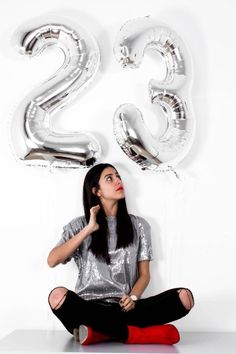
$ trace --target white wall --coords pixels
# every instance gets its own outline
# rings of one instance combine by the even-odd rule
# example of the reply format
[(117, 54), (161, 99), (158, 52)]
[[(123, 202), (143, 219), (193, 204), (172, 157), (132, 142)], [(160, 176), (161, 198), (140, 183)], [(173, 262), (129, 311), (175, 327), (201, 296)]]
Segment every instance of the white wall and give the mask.
[[(64, 109), (53, 123), (56, 128), (67, 130), (90, 130), (100, 141), (104, 150), (101, 160), (116, 164), (125, 181), (127, 198), (130, 212), (143, 216), (151, 223), (155, 260), (152, 264), (152, 281), (146, 295), (150, 295), (171, 287), (180, 286), (190, 287), (195, 295), (196, 305), (191, 314), (177, 323), (179, 330), (236, 331), (236, 310), (235, 259), (236, 233), (234, 225), (235, 177), (235, 89), (236, 62), (235, 31), (235, 15), (236, 7), (233, 1), (146, 0), (141, 2), (129, 0), (119, 1), (42, 0), (38, 2), (27, 0), (15, 1), (9, 0), (0, 6), (0, 55), (1, 99), (0, 112), (1, 182), (0, 187), (1, 209), (1, 237), (0, 258), (1, 280), (0, 303), (0, 337), (17, 328), (43, 329), (62, 328), (61, 324), (51, 314), (47, 304), (47, 294), (51, 288), (62, 284), (73, 289), (76, 279), (76, 267), (72, 264), (51, 269), (46, 264), (47, 254), (60, 237), (62, 226), (75, 216), (82, 214), (81, 191), (85, 170), (51, 170), (44, 168), (23, 166), (14, 159), (10, 146), (11, 142), (8, 133), (11, 117), (18, 104), (35, 85), (44, 80), (59, 67), (62, 57), (59, 53), (50, 51), (31, 61), (25, 58), (19, 58), (10, 45), (11, 35), (15, 28), (31, 18), (49, 11), (61, 14), (70, 13), (98, 39), (102, 55), (102, 65), (98, 77), (85, 94), (74, 103)], [(192, 96), (197, 125), (195, 141), (189, 154), (176, 168), (182, 180), (178, 180), (171, 174), (158, 174), (142, 170), (122, 152), (115, 140), (112, 130), (112, 119), (114, 111), (121, 103), (130, 102), (137, 104), (144, 113), (145, 121), (158, 133), (158, 124), (148, 102), (147, 83), (158, 68), (148, 62), (141, 69), (131, 73), (122, 70), (113, 58), (112, 49), (114, 39), (121, 25), (129, 19), (149, 14), (173, 28), (185, 40), (192, 54), (195, 74)]]

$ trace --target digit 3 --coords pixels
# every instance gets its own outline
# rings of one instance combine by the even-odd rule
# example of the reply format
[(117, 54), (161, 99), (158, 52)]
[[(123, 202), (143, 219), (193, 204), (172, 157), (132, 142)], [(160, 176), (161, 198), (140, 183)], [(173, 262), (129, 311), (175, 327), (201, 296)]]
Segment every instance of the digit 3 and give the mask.
[(135, 105), (127, 103), (119, 106), (114, 115), (113, 122), (116, 139), (119, 145), (129, 158), (138, 164), (144, 169), (148, 169), (158, 171), (168, 170), (181, 161), (187, 154), (192, 144), (195, 127), (195, 121), (191, 111), (190, 92), (192, 77), (192, 69), (190, 57), (185, 45), (178, 35), (167, 26), (159, 23), (149, 17), (145, 17), (129, 21), (121, 27), (114, 46), (114, 53), (119, 63), (124, 67), (136, 68), (140, 66), (147, 50), (151, 48), (159, 52), (166, 65), (166, 74), (164, 79), (160, 81), (151, 78), (149, 85), (149, 94), (151, 103), (160, 106), (166, 119), (166, 129), (164, 134), (158, 139), (155, 138), (145, 124), (141, 111)]

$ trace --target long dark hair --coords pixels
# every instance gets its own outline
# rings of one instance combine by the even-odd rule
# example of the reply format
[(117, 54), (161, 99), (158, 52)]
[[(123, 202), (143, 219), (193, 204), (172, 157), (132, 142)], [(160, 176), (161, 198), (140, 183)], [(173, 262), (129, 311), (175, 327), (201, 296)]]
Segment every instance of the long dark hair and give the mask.
[[(99, 204), (100, 208), (96, 218), (97, 222), (99, 225), (99, 229), (92, 233), (92, 238), (90, 248), (93, 254), (98, 258), (104, 261), (108, 264), (110, 263), (110, 259), (108, 251), (108, 226), (105, 212), (101, 203), (99, 197), (92, 192), (92, 188), (99, 189), (99, 180), (102, 172), (105, 168), (110, 167), (114, 168), (116, 171), (116, 168), (110, 164), (106, 163), (101, 163), (103, 164), (98, 164), (92, 167), (87, 173), (84, 180), (83, 191), (83, 200), (85, 217), (88, 224), (90, 217), (90, 211), (91, 207)], [(118, 206), (116, 218), (117, 218), (117, 242), (116, 249), (125, 248), (133, 242), (133, 229), (131, 219), (128, 213), (125, 198), (118, 200)]]

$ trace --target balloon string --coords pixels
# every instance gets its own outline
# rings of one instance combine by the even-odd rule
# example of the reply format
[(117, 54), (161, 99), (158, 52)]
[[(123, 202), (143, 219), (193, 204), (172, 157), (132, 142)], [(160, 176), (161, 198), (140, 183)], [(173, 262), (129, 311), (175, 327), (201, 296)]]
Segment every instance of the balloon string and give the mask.
[(181, 180), (180, 176), (179, 175), (175, 169), (173, 167), (169, 166), (168, 166), (169, 168), (169, 172), (170, 170), (173, 174), (174, 172), (175, 177), (180, 180)]
[[(175, 176), (177, 179), (181, 180), (181, 179), (179, 175), (175, 169), (171, 166), (168, 166), (168, 169), (160, 169), (152, 170), (159, 173), (161, 173), (172, 172)], [(146, 168), (142, 168), (142, 170), (149, 170)]]

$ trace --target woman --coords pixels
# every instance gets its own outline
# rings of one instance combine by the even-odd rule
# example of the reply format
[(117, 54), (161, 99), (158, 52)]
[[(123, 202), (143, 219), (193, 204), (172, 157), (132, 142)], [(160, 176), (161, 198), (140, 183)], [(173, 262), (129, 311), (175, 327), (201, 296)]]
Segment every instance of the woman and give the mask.
[(173, 344), (179, 342), (179, 334), (177, 328), (167, 323), (178, 319), (186, 315), (193, 306), (194, 302), (191, 291), (185, 288), (172, 289), (151, 297), (140, 299), (150, 280), (149, 262), (152, 258), (152, 252), (150, 236), (150, 226), (143, 218), (128, 214), (125, 200), (124, 187), (116, 168), (109, 164), (98, 164), (91, 168), (85, 177), (83, 189), (83, 199), (85, 215), (74, 219), (64, 227), (63, 235), (57, 246), (52, 249), (48, 257), (48, 263), (50, 267), (54, 267), (61, 263), (66, 263), (73, 258), (78, 266), (78, 277), (75, 292), (62, 287), (58, 287), (51, 291), (48, 300), (53, 313), (57, 316), (69, 332), (73, 334), (83, 345), (109, 340), (127, 343), (152, 343)]

